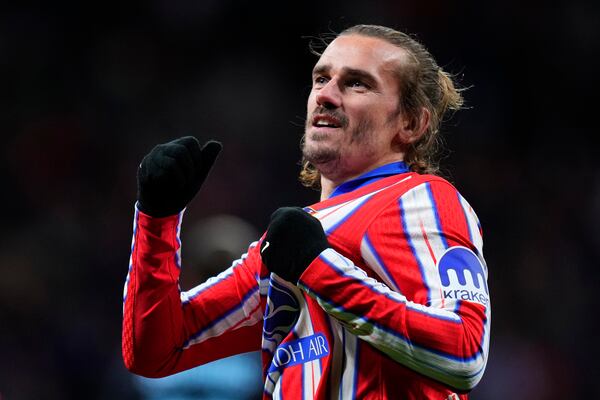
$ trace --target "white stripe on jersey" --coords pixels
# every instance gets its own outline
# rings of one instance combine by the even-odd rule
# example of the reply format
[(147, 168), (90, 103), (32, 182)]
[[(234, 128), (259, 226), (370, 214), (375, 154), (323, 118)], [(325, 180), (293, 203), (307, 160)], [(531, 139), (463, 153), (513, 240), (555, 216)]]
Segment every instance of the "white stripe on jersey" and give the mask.
[[(477, 249), (479, 261), (481, 261), (486, 275), (485, 280), (487, 281), (488, 268), (483, 255), (483, 240), (481, 234), (479, 220), (475, 212), (468, 202), (459, 193), (459, 199), (467, 220), (471, 240)], [(486, 320), (484, 326), (483, 348), (486, 353), (486, 357), (489, 348), (491, 325), (491, 303), (488, 303), (486, 309)]]
[(467, 221), (471, 240), (475, 246), (478, 252), (479, 257), (483, 264), (487, 273), (487, 267), (483, 258), (483, 241), (479, 227), (479, 221), (477, 216), (472, 208), (468, 202), (459, 194), (459, 200), (464, 212), (465, 217)]
[(436, 262), (446, 249), (447, 244), (441, 234), (436, 209), (431, 197), (428, 183), (424, 183), (413, 188), (400, 197), (400, 204), (404, 227), (414, 254), (420, 266), (424, 283), (428, 290), (429, 307), (442, 307), (442, 287), (440, 277), (437, 269)]
[(272, 395), (273, 399), (275, 399), (275, 394), (274, 394), (278, 384), (280, 385), (281, 380), (280, 379), (280, 373), (278, 370), (267, 374), (264, 385), (264, 392)]
[(135, 240), (137, 229), (138, 219), (139, 215), (139, 211), (136, 206), (134, 213), (133, 228), (133, 232), (130, 250), (130, 256), (128, 270), (125, 281), (123, 292), (123, 305), (122, 310), (124, 315), (125, 307), (125, 303), (127, 296), (128, 290), (128, 286), (133, 263), (133, 252), (135, 244)]
[[(310, 400), (314, 398), (315, 390), (319, 386), (322, 374), (321, 367), (321, 359), (316, 359), (302, 364), (303, 372), (303, 399)], [(294, 287), (298, 292), (298, 298), (300, 305), (300, 314), (294, 330), (299, 338), (311, 336), (315, 334), (312, 323), (307, 304), (302, 293), (298, 287), (294, 285)]]
[(176, 232), (176, 239), (178, 244), (178, 248), (176, 251), (176, 256), (175, 254), (176, 259), (175, 261), (178, 268), (181, 268), (181, 249), (182, 245), (180, 237), (182, 222), (183, 216), (185, 212), (185, 208), (179, 213)]
[(338, 400), (353, 399), (355, 394), (354, 392), (357, 384), (356, 379), (356, 371), (358, 368), (356, 356), (358, 353), (359, 338), (347, 330), (339, 320), (330, 316), (329, 319), (332, 331), (333, 341), (331, 357), (330, 388), (330, 393), (329, 398)]
[(344, 328), (342, 326), (342, 330), (344, 345), (344, 350), (345, 360), (340, 391), (340, 399), (351, 399), (355, 398), (355, 389), (357, 384), (356, 379), (356, 372), (358, 369), (357, 360), (358, 348), (358, 340), (357, 336), (349, 332)]
[(262, 278), (259, 276), (256, 277), (256, 279), (260, 289), (259, 290), (261, 296), (267, 296), (268, 294), (269, 287), (270, 281), (270, 274), (269, 276)]
[(333, 400), (335, 399), (342, 400), (341, 395), (341, 380), (343, 372), (344, 347), (343, 344), (342, 335), (343, 328), (338, 320), (329, 316), (329, 318), (333, 339), (333, 345), (331, 346), (332, 352), (330, 355), (331, 359), (330, 386), (331, 390), (329, 398)]
[(283, 398), (282, 393), (282, 380), (278, 377), (275, 385), (272, 397), (273, 400), (280, 400)]

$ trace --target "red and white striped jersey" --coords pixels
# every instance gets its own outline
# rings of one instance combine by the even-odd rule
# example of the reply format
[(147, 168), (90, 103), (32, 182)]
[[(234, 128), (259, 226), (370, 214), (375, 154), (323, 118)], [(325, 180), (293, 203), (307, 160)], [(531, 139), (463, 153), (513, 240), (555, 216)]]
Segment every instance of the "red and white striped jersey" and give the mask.
[(483, 258), (481, 229), (474, 211), (453, 186), (440, 177), (407, 172), (390, 174), (390, 166), (374, 171), (328, 199), (304, 209), (321, 221), (331, 246), (312, 262), (295, 285), (269, 273), (261, 262), (259, 241), (251, 244), (247, 252), (224, 272), (191, 290), (182, 293), (178, 284), (180, 269), (180, 230), (182, 215), (155, 219), (136, 210), (130, 264), (124, 291), (123, 354), (126, 367), (143, 376), (160, 377), (238, 353), (263, 349), (264, 399), (445, 399), (456, 392), (463, 400), (481, 378), (486, 364), (490, 333), (490, 303), (487, 285), (487, 268)]

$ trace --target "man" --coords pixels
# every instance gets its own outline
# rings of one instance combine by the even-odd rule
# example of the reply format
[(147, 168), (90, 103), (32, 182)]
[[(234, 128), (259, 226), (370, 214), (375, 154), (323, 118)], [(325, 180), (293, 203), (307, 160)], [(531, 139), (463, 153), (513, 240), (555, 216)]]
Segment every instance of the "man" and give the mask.
[(385, 27), (361, 25), (346, 29), (325, 48), (313, 70), (313, 86), (308, 99), (306, 129), (303, 144), (304, 169), (301, 176), (306, 185), (321, 187), (321, 202), (304, 208), (282, 208), (273, 213), (265, 235), (226, 271), (184, 294), (178, 288), (180, 242), (178, 238), (182, 210), (197, 192), (222, 147), (212, 140), (203, 147), (191, 136), (155, 147), (142, 161), (138, 175), (139, 188), (130, 268), (125, 287), (123, 338), (123, 353), (126, 365), (133, 372), (147, 376), (163, 376), (237, 353), (263, 349), (264, 399), (425, 399), (465, 398), (481, 378), (487, 361), (490, 329), (490, 304), (479, 223), (473, 209), (451, 184), (436, 175), (432, 159), (440, 122), (447, 110), (461, 107), (461, 96), (424, 47), (403, 33)]

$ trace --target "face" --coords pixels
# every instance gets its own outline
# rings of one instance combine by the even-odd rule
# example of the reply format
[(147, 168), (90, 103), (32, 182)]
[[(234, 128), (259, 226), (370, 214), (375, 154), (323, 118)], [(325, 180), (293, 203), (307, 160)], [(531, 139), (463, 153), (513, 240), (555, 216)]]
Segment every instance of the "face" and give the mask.
[(403, 123), (399, 105), (399, 85), (395, 72), (405, 56), (403, 50), (381, 39), (352, 34), (338, 37), (326, 49), (313, 69), (312, 86), (307, 105), (307, 119), (303, 144), (303, 156), (309, 161), (325, 176), (333, 180), (342, 181), (359, 175), (381, 165), (402, 159), (402, 154), (398, 152), (398, 133)]

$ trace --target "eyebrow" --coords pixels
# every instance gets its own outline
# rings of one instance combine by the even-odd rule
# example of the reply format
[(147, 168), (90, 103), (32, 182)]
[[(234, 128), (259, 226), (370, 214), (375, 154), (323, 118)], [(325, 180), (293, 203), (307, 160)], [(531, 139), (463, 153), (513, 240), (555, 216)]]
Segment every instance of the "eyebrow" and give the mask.
[[(376, 85), (379, 81), (373, 75), (365, 70), (347, 67), (342, 67), (341, 74), (349, 78), (357, 78), (363, 80), (372, 85)], [(313, 76), (318, 75), (325, 74), (329, 73), (332, 68), (330, 64), (316, 65), (312, 72)]]

